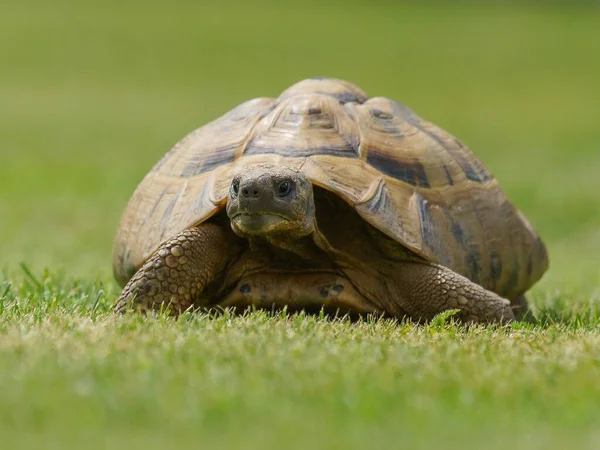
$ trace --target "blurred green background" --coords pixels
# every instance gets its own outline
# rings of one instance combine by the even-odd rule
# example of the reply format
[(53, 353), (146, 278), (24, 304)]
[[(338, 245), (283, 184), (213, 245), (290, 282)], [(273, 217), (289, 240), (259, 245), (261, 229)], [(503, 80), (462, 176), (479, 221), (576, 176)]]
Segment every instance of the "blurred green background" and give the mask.
[[(378, 442), (382, 447), (521, 449), (599, 448), (600, 362), (600, 1), (357, 1), (163, 1), (7, 0), (0, 2), (0, 374), (0, 435), (3, 448), (282, 448), (367, 448)], [(112, 242), (124, 205), (143, 176), (169, 148), (190, 131), (250, 98), (277, 95), (291, 84), (311, 76), (339, 77), (356, 83), (369, 94), (387, 96), (404, 103), (467, 143), (499, 180), (509, 196), (530, 219), (549, 247), (552, 268), (529, 295), (545, 326), (535, 329), (516, 323), (511, 330), (488, 328), (459, 329), (436, 320), (431, 326), (336, 322), (300, 317), (281, 319), (258, 314), (240, 318), (196, 316), (174, 321), (161, 317), (119, 316), (106, 312), (117, 291), (110, 270)], [(20, 262), (31, 268), (32, 277), (21, 271)]]
[(290, 84), (310, 76), (336, 76), (356, 83), (369, 94), (387, 96), (407, 104), (419, 114), (453, 133), (477, 153), (548, 243), (552, 269), (534, 291), (535, 301), (562, 293), (586, 300), (597, 297), (600, 273), (600, 8), (598, 2), (484, 2), (302, 1), (128, 1), (25, 0), (1, 2), (0, 13), (0, 269), (15, 270), (22, 261), (36, 271), (46, 267), (78, 277), (111, 280), (110, 255), (113, 237), (124, 205), (143, 175), (180, 137), (245, 100), (260, 96), (276, 96)]

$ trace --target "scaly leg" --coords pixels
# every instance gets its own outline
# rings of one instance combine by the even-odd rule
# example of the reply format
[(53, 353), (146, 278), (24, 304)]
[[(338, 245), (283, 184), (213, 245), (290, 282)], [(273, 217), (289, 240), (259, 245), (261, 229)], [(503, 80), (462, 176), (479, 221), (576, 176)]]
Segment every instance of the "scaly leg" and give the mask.
[(398, 271), (393, 281), (398, 299), (399, 306), (415, 319), (429, 320), (439, 313), (451, 309), (459, 309), (458, 317), (462, 322), (475, 323), (509, 322), (515, 319), (509, 301), (487, 290), (445, 267), (433, 263), (404, 261), (399, 264)]
[(124, 288), (114, 307), (116, 311), (122, 312), (128, 309), (142, 310), (159, 310), (162, 304), (172, 312), (181, 313), (198, 300), (208, 284), (225, 268), (235, 250), (235, 239), (220, 226), (210, 223), (205, 223), (184, 231), (163, 243), (157, 250), (129, 281)]

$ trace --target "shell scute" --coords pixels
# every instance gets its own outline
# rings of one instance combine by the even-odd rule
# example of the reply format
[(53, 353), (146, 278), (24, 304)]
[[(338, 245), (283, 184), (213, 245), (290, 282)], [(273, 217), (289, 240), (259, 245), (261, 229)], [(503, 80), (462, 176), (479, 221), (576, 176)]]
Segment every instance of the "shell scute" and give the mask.
[(301, 94), (285, 98), (278, 107), (260, 121), (253, 131), (244, 154), (251, 155), (271, 153), (287, 157), (307, 157), (317, 155), (332, 155), (352, 158), (357, 156), (358, 136), (354, 123), (346, 113), (342, 105), (330, 96), (321, 94)]

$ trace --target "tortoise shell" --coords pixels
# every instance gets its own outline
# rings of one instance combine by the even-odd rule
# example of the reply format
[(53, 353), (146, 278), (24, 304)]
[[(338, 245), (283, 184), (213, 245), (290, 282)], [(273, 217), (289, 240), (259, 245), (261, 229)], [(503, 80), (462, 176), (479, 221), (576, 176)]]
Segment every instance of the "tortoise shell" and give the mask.
[(512, 297), (525, 291), (541, 277), (549, 265), (545, 247), (526, 218), (507, 198), (492, 175), (467, 147), (445, 131), (422, 119), (404, 105), (383, 97), (370, 98), (359, 88), (345, 81), (330, 79), (308, 79), (291, 86), (277, 98), (258, 98), (245, 102), (224, 115), (187, 135), (168, 152), (143, 179), (125, 209), (114, 247), (113, 268), (117, 280), (124, 284), (156, 249), (161, 243), (185, 229), (205, 221), (224, 208), (231, 181), (236, 172), (256, 163), (280, 164), (302, 171), (312, 183), (333, 192), (352, 206), (364, 220), (426, 260), (439, 263), (506, 297)]

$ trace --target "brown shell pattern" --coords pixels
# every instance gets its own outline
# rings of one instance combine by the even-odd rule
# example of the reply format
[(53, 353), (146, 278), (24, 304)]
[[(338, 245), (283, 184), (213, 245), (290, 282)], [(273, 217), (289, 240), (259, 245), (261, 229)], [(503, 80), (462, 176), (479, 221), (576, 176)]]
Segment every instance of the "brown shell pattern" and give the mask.
[(494, 178), (470, 150), (447, 132), (422, 119), (404, 105), (382, 97), (369, 98), (359, 88), (345, 81), (330, 79), (308, 79), (293, 85), (278, 98), (260, 98), (248, 101), (186, 136), (160, 160), (140, 184), (126, 207), (115, 243), (113, 266), (117, 279), (124, 283), (163, 241), (185, 229), (208, 219), (224, 206), (233, 174), (254, 163), (282, 164), (300, 170), (315, 184), (334, 192), (354, 207), (366, 221), (426, 259), (439, 263), (504, 296), (512, 297), (523, 292), (542, 276), (548, 264), (545, 247), (528, 221), (509, 201)]

